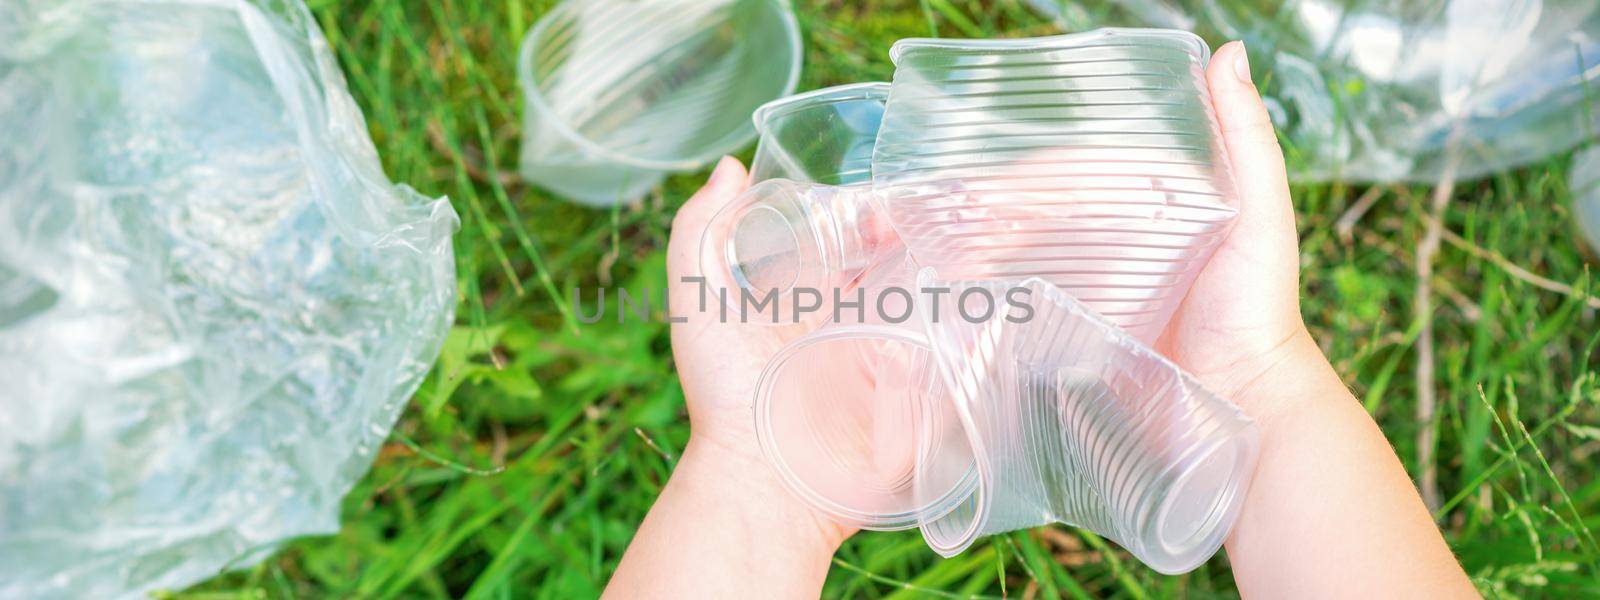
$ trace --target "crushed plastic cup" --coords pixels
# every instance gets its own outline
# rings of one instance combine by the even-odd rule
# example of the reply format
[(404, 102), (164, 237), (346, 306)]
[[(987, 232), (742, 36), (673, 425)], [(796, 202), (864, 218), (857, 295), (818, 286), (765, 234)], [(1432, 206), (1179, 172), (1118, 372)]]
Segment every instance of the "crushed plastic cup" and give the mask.
[(1076, 35), (1014, 40), (901, 40), (891, 52), (897, 67), (873, 160), (874, 199), (916, 261), (956, 280), (1018, 280), (1037, 276), (1059, 286), (1144, 342), (1153, 342), (1237, 216), (1235, 188), (1203, 75), (1210, 51), (1198, 37), (1178, 31), (1105, 29)]
[(758, 381), (755, 405), (758, 439), (767, 458), (795, 494), (841, 523), (872, 530), (901, 530), (955, 509), (975, 490), (977, 472), (965, 432), (945, 394), (928, 345), (914, 314), (915, 266), (902, 255), (873, 269), (845, 294), (862, 308), (848, 316), (837, 314), (833, 320), (784, 347), (774, 356)]
[(729, 274), (730, 286), (715, 292), (740, 306), (766, 306), (748, 312), (746, 322), (777, 325), (816, 321), (828, 315), (827, 310), (804, 310), (814, 302), (831, 309), (832, 291), (848, 286), (870, 268), (894, 257), (901, 249), (891, 229), (872, 208), (870, 186), (835, 187), (775, 179), (756, 184), (714, 215), (702, 239), (702, 272)]
[(803, 499), (841, 522), (869, 529), (920, 527), (930, 547), (945, 557), (958, 554), (982, 536), (1055, 522), (1086, 528), (1116, 541), (1152, 568), (1168, 574), (1191, 570), (1215, 553), (1234, 524), (1254, 466), (1258, 441), (1253, 422), (1228, 401), (1212, 394), (1150, 348), (1045, 280), (944, 282), (927, 269), (911, 280), (909, 262), (869, 275), (862, 287), (892, 286), (911, 290), (916, 304), (907, 320), (827, 325), (783, 348), (762, 376), (756, 399), (758, 440), (785, 482)]
[(842, 186), (870, 184), (872, 155), (890, 84), (875, 82), (831, 87), (785, 98), (768, 103), (756, 111), (754, 119), (760, 140), (751, 167), (751, 180), (757, 182), (779, 178), (800, 182)]
[(787, 0), (567, 0), (542, 18), (527, 35), (521, 47), (518, 72), (526, 104), (520, 171), (526, 180), (583, 204), (602, 206), (631, 202), (643, 196), (670, 173), (695, 170), (746, 144), (755, 135), (750, 116), (761, 104), (791, 94), (798, 80), (802, 56), (798, 25)]
[(1573, 208), (1579, 230), (1586, 238), (1592, 252), (1600, 256), (1600, 147), (1592, 147), (1582, 151), (1574, 158), (1570, 172), (1570, 188), (1574, 204)]
[(1178, 367), (1059, 288), (1037, 277), (1020, 283), (991, 281), (941, 284), (925, 269), (918, 281), (921, 287), (947, 286), (955, 299), (989, 297), (994, 311), (986, 318), (966, 300), (922, 312), (930, 347), (960, 421), (968, 427), (979, 484), (973, 495), (954, 511), (922, 523), (924, 537), (935, 551), (950, 556), (968, 547), (978, 536), (1053, 523), (1083, 527), (1116, 541), (1149, 567), (1169, 575), (1194, 569), (1218, 550), (1236, 520), (1255, 464), (1259, 437), (1253, 421), (1228, 401), (1209, 392)]

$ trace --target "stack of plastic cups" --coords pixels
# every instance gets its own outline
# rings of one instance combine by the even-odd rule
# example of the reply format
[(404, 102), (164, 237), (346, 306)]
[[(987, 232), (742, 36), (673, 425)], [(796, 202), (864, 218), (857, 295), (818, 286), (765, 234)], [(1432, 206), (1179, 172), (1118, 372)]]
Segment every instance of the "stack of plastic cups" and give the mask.
[(569, 0), (548, 13), (527, 35), (521, 49), (518, 71), (525, 98), (525, 117), (520, 172), (530, 182), (587, 205), (609, 205), (637, 201), (672, 172), (695, 170), (744, 145), (755, 134), (748, 117), (758, 106), (792, 92), (798, 80), (801, 62), (800, 30), (787, 0)]
[[(920, 527), (933, 550), (953, 556), (983, 535), (1053, 522), (1076, 524), (1116, 540), (1151, 567), (1170, 574), (1190, 570), (1215, 552), (1230, 529), (1254, 464), (1256, 438), (1250, 420), (1149, 349), (1236, 216), (1233, 188), (1202, 75), (1209, 51), (1198, 38), (1181, 32), (1106, 30), (1073, 36), (1007, 41), (904, 40), (893, 49), (898, 68), (874, 148), (871, 208), (836, 198), (843, 188), (805, 187), (778, 180), (756, 186), (747, 205), (731, 209), (707, 241), (725, 260), (720, 266), (751, 281), (803, 282), (860, 292), (866, 321), (845, 324), (839, 316), (775, 355), (757, 388), (757, 426), (764, 451), (797, 494), (842, 522), (870, 529)], [(979, 320), (965, 312), (968, 296), (1006, 301)], [(836, 380), (838, 393), (819, 398), (800, 392), (820, 376)], [(784, 202), (804, 208), (765, 221), (750, 217)], [(738, 260), (759, 242), (782, 260)], [(1017, 320), (1013, 292), (1033, 300)]]

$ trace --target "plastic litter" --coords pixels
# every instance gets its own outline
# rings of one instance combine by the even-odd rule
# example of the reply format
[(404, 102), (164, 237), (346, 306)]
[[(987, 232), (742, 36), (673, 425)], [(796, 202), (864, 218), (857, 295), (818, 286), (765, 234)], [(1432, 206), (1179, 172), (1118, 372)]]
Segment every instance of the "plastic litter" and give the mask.
[(760, 107), (753, 116), (760, 138), (750, 172), (754, 186), (714, 216), (702, 240), (703, 273), (729, 273), (733, 285), (719, 291), (733, 302), (742, 302), (741, 293), (758, 300), (773, 292), (776, 304), (770, 309), (746, 314), (750, 322), (770, 324), (814, 323), (830, 315), (826, 310), (798, 315), (792, 293), (796, 288), (818, 292), (826, 308), (832, 291), (847, 286), (874, 265), (903, 254), (899, 240), (871, 203), (871, 159), (889, 88), (888, 83), (865, 83), (827, 88), (780, 99)]
[(1153, 342), (1238, 214), (1232, 177), (1203, 76), (1210, 49), (1194, 35), (1175, 31), (1109, 29), (1066, 36), (1013, 40), (901, 40), (891, 51), (897, 68), (873, 161), (875, 199), (919, 265), (937, 268), (943, 277), (960, 280), (1045, 278), (1147, 343)]
[[(1600, 49), (1600, 4), (1590, 0), (1324, 0), (1286, 3), (1221, 2), (1217, 0), (1116, 0), (1130, 16), (1099, 24), (1163, 27), (1196, 31), (1215, 43), (1242, 38), (1250, 49), (1255, 81), (1261, 85), (1285, 145), (1292, 177), (1299, 180), (1398, 181), (1434, 182), (1451, 173), (1457, 178), (1473, 178), (1527, 164), (1571, 149), (1600, 132)], [(1070, 30), (1095, 19), (1065, 0), (1031, 0)]]
[(761, 104), (791, 94), (798, 80), (802, 56), (799, 29), (788, 0), (567, 0), (545, 15), (526, 36), (521, 49), (518, 71), (525, 99), (521, 173), (529, 181), (580, 203), (602, 206), (632, 202), (644, 196), (671, 172), (694, 170), (746, 144), (755, 134), (749, 117)]
[(1585, 236), (1592, 252), (1600, 257), (1600, 147), (1591, 147), (1582, 151), (1574, 158), (1570, 172), (1570, 187), (1574, 203), (1573, 208), (1579, 229)]
[[(1188, 572), (1216, 552), (1235, 521), (1255, 463), (1258, 437), (1252, 421), (1227, 401), (1209, 393), (1165, 359), (1058, 288), (1036, 277), (1023, 282), (943, 282), (928, 268), (912, 283), (903, 283), (904, 268), (893, 268), (876, 279), (911, 290), (948, 289), (936, 307), (922, 293), (912, 324), (827, 325), (782, 350), (763, 375), (756, 400), (758, 435), (769, 459), (796, 493), (839, 521), (869, 529), (899, 529), (919, 525), (930, 547), (945, 557), (958, 554), (983, 535), (1058, 522), (1086, 528), (1117, 541), (1150, 567), (1165, 573)], [(829, 373), (827, 394), (814, 389), (820, 373)]]
[(702, 272), (728, 274), (729, 285), (716, 292), (746, 308), (772, 297), (770, 308), (746, 311), (745, 318), (750, 323), (777, 325), (819, 321), (832, 313), (825, 310), (802, 313), (795, 308), (802, 292), (817, 294), (803, 302), (820, 301), (824, 308), (831, 308), (832, 291), (847, 287), (869, 269), (905, 252), (891, 228), (872, 207), (870, 185), (839, 187), (800, 183), (784, 179), (772, 179), (758, 183), (715, 214), (702, 239)]
[(447, 200), (431, 200), (385, 178), (363, 121), (315, 20), (302, 3), (279, 0), (92, 0), (55, 5), (7, 4), (0, 14), (0, 129), (8, 135), (0, 158), (0, 422), (0, 598), (136, 598), (156, 589), (179, 589), (229, 568), (250, 566), (288, 538), (337, 531), (340, 499), (368, 468), (398, 415), (433, 363), (453, 315), (455, 277), (450, 237), (459, 223)]
[[(1089, 528), (1119, 542), (1152, 567), (1168, 574), (1190, 570), (1214, 553), (1234, 523), (1255, 459), (1255, 428), (1235, 406), (1208, 393), (1149, 348), (1238, 214), (1232, 177), (1202, 75), (1210, 50), (1191, 33), (1151, 30), (1104, 30), (1070, 36), (1006, 41), (902, 40), (892, 51), (898, 69), (884, 102), (881, 84), (819, 92), (783, 102), (757, 119), (781, 118), (789, 142), (764, 135), (756, 164), (809, 181), (764, 180), (714, 218), (701, 250), (704, 269), (743, 289), (829, 289), (861, 308), (851, 318), (835, 298), (833, 318), (780, 350), (761, 377), (756, 399), (758, 437), (768, 458), (796, 494), (838, 521), (871, 530), (920, 527), (931, 548), (949, 557), (984, 535), (1059, 521)], [(864, 142), (866, 127), (842, 126), (841, 103), (875, 113), (883, 103), (875, 144)], [(1023, 319), (1011, 320), (1011, 291), (1037, 298)], [(964, 309), (972, 292), (990, 299), (991, 309), (975, 320)], [(863, 171), (857, 149), (872, 147), (870, 186), (852, 176)]]
[(842, 295), (862, 305), (854, 314), (833, 320), (786, 346), (771, 359), (757, 386), (755, 406), (758, 438), (766, 455), (795, 493), (839, 522), (870, 530), (895, 530), (917, 526), (922, 519), (952, 510), (974, 491), (977, 482), (972, 449), (944, 389), (917, 314), (916, 267), (902, 254), (873, 268)]
[(756, 111), (754, 119), (760, 138), (750, 174), (754, 182), (777, 178), (801, 182), (845, 186), (870, 183), (872, 156), (889, 91), (889, 84), (875, 82), (832, 87), (788, 97), (766, 104)]

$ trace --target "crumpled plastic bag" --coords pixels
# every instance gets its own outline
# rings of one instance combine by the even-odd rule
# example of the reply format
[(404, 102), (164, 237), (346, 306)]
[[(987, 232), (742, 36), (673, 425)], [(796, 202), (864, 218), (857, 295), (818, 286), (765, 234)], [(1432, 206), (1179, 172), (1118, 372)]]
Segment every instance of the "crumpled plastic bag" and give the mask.
[(340, 500), (369, 466), (399, 413), (434, 362), (452, 318), (455, 279), (450, 238), (459, 223), (447, 200), (431, 200), (385, 178), (361, 115), (312, 16), (298, 0), (9, 0), (0, 7), (0, 248), (0, 598), (114, 598), (183, 587), (226, 569), (258, 562), (285, 538), (337, 531)]
[(1256, 75), (1280, 132), (1286, 137), (1290, 173), (1297, 180), (1398, 181), (1437, 182), (1452, 164), (1456, 178), (1473, 178), (1526, 164), (1570, 150), (1600, 131), (1600, 2), (1591, 0), (1303, 0), (1297, 2), (1216, 0), (1113, 0), (1127, 16), (1090, 15), (1073, 0), (1029, 0), (1073, 31), (1112, 23), (1194, 30), (1214, 44), (1231, 39), (1245, 39)]

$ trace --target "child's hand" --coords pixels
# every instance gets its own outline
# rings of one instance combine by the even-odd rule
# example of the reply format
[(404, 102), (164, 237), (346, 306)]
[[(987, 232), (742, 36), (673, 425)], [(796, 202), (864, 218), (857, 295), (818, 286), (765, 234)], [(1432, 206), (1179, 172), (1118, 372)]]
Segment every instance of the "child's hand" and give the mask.
[[(680, 209), (673, 224), (669, 248), (668, 266), (673, 314), (685, 321), (672, 326), (672, 347), (691, 422), (691, 441), (684, 460), (704, 461), (723, 473), (719, 479), (729, 494), (747, 497), (767, 513), (783, 507), (788, 518), (805, 518), (790, 525), (804, 534), (814, 534), (833, 547), (853, 532), (813, 511), (787, 491), (761, 453), (755, 436), (753, 400), (757, 380), (771, 357), (786, 343), (805, 333), (799, 326), (777, 327), (741, 323), (734, 305), (723, 318), (714, 289), (729, 285), (727, 273), (701, 273), (701, 264), (715, 264), (701, 259), (702, 236), (711, 218), (749, 186), (745, 168), (732, 157), (722, 159), (705, 186)], [(685, 278), (706, 277), (706, 285), (686, 282)], [(792, 503), (795, 515), (787, 513)]]
[(1240, 214), (1233, 230), (1198, 277), (1159, 343), (1161, 351), (1215, 392), (1236, 402), (1258, 420), (1277, 413), (1292, 396), (1259, 393), (1261, 387), (1271, 387), (1289, 372), (1327, 365), (1304, 327), (1299, 308), (1299, 256), (1296, 226), (1283, 156), (1266, 110), (1251, 80), (1243, 45), (1234, 42), (1219, 49), (1208, 67), (1207, 80), (1237, 186)]
[[(756, 438), (753, 402), (756, 383), (768, 360), (788, 341), (803, 333), (795, 329), (740, 324), (734, 314), (722, 323), (714, 289), (725, 282), (725, 274), (701, 272), (701, 239), (711, 217), (748, 187), (748, 174), (738, 161), (725, 157), (703, 189), (678, 210), (667, 252), (672, 317), (683, 320), (672, 325), (672, 347), (690, 418), (691, 438), (667, 485), (643, 523), (606, 591), (606, 597), (780, 598), (817, 598), (834, 549), (854, 531), (826, 518), (789, 493), (762, 455)], [(703, 277), (709, 280), (705, 286), (684, 279)], [(707, 296), (704, 311), (700, 306), (703, 289)]]

